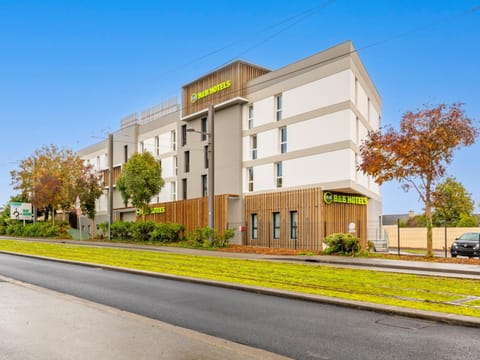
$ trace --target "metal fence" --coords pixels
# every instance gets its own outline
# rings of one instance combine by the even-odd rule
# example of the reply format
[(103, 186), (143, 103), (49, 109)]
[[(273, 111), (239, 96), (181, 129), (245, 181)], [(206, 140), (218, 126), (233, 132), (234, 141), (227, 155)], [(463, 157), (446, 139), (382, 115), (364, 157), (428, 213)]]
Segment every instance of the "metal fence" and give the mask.
[[(427, 248), (427, 228), (414, 228), (400, 227), (397, 225), (386, 225), (384, 228), (388, 242), (388, 247), (391, 252), (402, 253), (423, 253)], [(480, 227), (467, 228), (451, 227), (436, 227), (432, 229), (432, 249), (439, 255), (448, 256), (449, 250), (456, 238), (467, 232), (480, 232)]]

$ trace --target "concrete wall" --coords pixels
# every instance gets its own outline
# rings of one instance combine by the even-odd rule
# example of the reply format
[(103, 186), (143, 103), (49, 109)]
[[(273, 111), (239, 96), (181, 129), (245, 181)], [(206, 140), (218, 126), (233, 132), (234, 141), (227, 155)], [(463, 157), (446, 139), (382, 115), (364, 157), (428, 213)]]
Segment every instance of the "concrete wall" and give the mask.
[[(400, 248), (405, 248), (426, 249), (427, 245), (427, 228), (400, 228)], [(454, 240), (466, 232), (480, 232), (480, 227), (470, 228), (449, 227), (447, 230), (447, 248), (449, 249)], [(445, 246), (445, 228), (433, 228), (433, 250), (443, 250)], [(389, 242), (389, 246), (397, 248), (398, 244), (398, 230), (397, 225), (386, 225), (382, 227), (387, 234)]]

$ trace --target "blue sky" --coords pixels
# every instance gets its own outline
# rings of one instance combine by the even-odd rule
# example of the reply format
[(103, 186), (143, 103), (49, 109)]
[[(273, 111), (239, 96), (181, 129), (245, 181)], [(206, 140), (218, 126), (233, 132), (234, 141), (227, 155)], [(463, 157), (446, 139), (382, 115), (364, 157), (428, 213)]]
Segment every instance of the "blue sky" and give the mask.
[[(480, 120), (480, 10), (467, 12), (480, 6), (480, 1), (440, 1), (384, 0), (360, 1), (228, 1), (168, 2), (148, 0), (126, 1), (51, 1), (0, 0), (0, 122), (3, 134), (0, 144), (0, 204), (4, 204), (14, 192), (10, 185), (10, 170), (16, 168), (16, 163), (44, 145), (52, 144), (76, 150), (96, 142), (118, 128), (121, 118), (133, 112), (140, 111), (173, 96), (179, 96), (182, 85), (231, 60), (240, 58), (274, 70), (346, 40), (352, 40), (383, 100), (383, 124), (397, 127), (402, 113), (421, 107), (423, 103), (464, 102), (468, 116)], [(476, 145), (458, 151), (447, 173), (455, 177), (471, 192), (476, 203), (480, 204), (479, 140)], [(415, 192), (405, 193), (396, 182), (382, 186), (384, 214), (423, 210)]]

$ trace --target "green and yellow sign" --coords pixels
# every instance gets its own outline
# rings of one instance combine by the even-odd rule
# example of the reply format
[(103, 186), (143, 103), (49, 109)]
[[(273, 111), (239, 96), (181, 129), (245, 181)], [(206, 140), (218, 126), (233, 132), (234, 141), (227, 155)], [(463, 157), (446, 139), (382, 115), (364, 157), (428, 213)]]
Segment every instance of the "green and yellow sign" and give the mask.
[[(165, 207), (155, 207), (150, 209), (150, 213), (148, 214), (158, 214), (165, 213)], [(137, 208), (136, 211), (136, 215), (138, 216), (142, 216), (143, 214), (143, 210), (139, 208)]]
[(349, 204), (360, 205), (368, 205), (368, 198), (363, 196), (359, 196), (353, 195), (343, 194), (328, 192), (324, 192), (324, 196), (323, 196), (325, 204), (330, 205), (328, 204), (337, 203)]
[(197, 101), (210, 95), (212, 95), (220, 91), (222, 91), (230, 87), (231, 85), (231, 81), (229, 80), (225, 80), (227, 81), (222, 82), (202, 91), (197, 93), (193, 93), (191, 96), (191, 102), (192, 104), (197, 102)]

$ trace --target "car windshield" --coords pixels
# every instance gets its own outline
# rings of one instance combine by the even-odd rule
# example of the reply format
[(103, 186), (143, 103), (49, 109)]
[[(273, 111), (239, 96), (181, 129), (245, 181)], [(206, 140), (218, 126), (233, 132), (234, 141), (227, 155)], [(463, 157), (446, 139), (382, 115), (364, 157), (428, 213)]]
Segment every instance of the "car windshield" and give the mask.
[(458, 240), (469, 241), (479, 241), (480, 239), (480, 233), (466, 233), (459, 237)]

